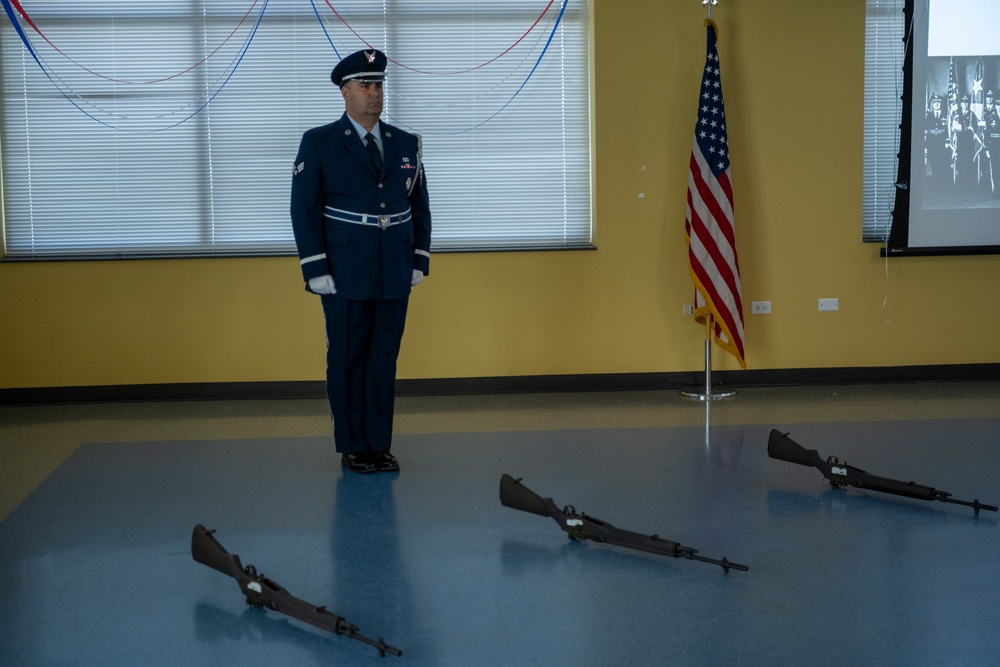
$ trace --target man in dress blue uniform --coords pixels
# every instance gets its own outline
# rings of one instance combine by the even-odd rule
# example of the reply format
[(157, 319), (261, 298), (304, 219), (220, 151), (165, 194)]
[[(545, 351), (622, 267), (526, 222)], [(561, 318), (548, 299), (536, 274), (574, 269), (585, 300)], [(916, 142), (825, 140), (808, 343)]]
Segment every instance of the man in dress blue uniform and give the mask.
[(949, 141), (948, 122), (948, 113), (943, 109), (944, 99), (940, 94), (934, 93), (930, 99), (930, 107), (925, 116), (925, 162), (932, 183), (937, 186), (953, 185), (953, 178), (951, 163), (952, 153)]
[(953, 124), (953, 131), (956, 137), (955, 142), (955, 185), (969, 189), (978, 185), (978, 164), (975, 160), (979, 154), (978, 148), (982, 145), (982, 139), (980, 135), (979, 120), (975, 113), (971, 110), (970, 99), (967, 95), (962, 95), (959, 104), (959, 112)]
[(985, 167), (985, 187), (990, 190), (993, 198), (1000, 196), (1000, 162), (1000, 99), (994, 99), (993, 90), (986, 92), (986, 105), (984, 113), (984, 138), (986, 159), (984, 163)]
[(429, 274), (431, 217), (419, 136), (380, 121), (387, 56), (374, 48), (347, 55), (333, 69), (330, 80), (340, 88), (346, 111), (338, 121), (305, 131), (294, 162), (291, 192), (291, 220), (307, 291), (320, 295), (325, 317), (327, 340), (327, 391), (332, 415), (335, 445), (345, 469), (357, 473), (399, 470), (398, 460), (390, 453), (393, 415), (395, 375), (410, 291)]

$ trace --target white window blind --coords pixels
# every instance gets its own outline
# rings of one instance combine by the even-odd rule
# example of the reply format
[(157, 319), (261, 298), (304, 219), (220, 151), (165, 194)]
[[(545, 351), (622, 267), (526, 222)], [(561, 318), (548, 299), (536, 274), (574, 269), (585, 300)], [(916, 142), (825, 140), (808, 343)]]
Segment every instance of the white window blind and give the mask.
[(888, 240), (895, 197), (895, 183), (897, 178), (899, 141), (903, 84), (904, 35), (903, 8), (904, 0), (866, 0), (867, 9), (866, 20), (864, 100), (863, 229), (863, 241), (884, 243)]
[(416, 0), (311, 2), (307, 0), (193, 0), (180, 2), (25, 0), (19, 24), (41, 66), (9, 20), (0, 31), (3, 105), (2, 135), (5, 243), (8, 258), (190, 256), (287, 254), (295, 252), (288, 212), (292, 165), (302, 131), (337, 119), (344, 105), (328, 74), (340, 57), (371, 44), (389, 55), (384, 120), (422, 135), (434, 223), (433, 250), (448, 251), (588, 247), (591, 241), (589, 32), (588, 0)]

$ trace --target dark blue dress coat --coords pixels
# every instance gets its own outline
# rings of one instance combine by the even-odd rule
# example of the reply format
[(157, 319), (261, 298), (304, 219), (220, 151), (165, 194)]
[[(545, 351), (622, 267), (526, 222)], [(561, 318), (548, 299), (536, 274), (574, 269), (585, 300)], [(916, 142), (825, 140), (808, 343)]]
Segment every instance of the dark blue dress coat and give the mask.
[[(304, 279), (330, 274), (334, 279), (338, 298), (356, 300), (401, 299), (409, 295), (413, 268), (429, 275), (431, 220), (426, 179), (417, 136), (380, 121), (383, 155), (382, 173), (377, 175), (362, 140), (345, 113), (338, 121), (304, 132), (293, 167), (291, 195), (291, 219)], [(370, 216), (373, 221), (377, 216), (411, 211), (412, 221), (381, 228), (375, 225), (353, 224), (327, 217), (327, 207)]]

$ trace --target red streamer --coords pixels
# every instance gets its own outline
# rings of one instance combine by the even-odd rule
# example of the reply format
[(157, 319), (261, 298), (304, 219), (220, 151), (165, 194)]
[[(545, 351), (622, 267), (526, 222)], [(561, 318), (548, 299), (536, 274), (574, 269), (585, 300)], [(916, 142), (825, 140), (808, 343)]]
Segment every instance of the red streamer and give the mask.
[(115, 83), (131, 85), (144, 85), (164, 82), (188, 73), (202, 65), (215, 55), (221, 48), (227, 44), (247, 20), (260, 0), (254, 0), (246, 13), (227, 37), (205, 57), (187, 68), (169, 76), (157, 79), (137, 82), (118, 79), (103, 75), (87, 67), (76, 61), (61, 50), (38, 28), (20, 4), (19, 0), (10, 0), (12, 5), (37, 34), (59, 54), (81, 69), (99, 78)]
[[(480, 64), (464, 70), (437, 73), (420, 70), (403, 64), (390, 58), (387, 60), (402, 68), (416, 73), (430, 75), (455, 75), (470, 72), (482, 68), (499, 59), (512, 50), (534, 30), (556, 0), (549, 0), (548, 4), (525, 33), (506, 49), (494, 57)], [(330, 0), (324, 0), (336, 17), (363, 43), (369, 48), (375, 48), (356, 31), (333, 6)]]

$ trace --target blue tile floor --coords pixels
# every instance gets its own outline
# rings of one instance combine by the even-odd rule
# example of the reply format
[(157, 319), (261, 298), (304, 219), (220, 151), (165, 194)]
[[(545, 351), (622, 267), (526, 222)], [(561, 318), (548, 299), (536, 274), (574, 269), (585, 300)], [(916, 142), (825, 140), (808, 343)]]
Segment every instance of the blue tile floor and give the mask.
[[(0, 524), (0, 565), (4, 598), (0, 614), (0, 665), (434, 665), (1000, 665), (1000, 515), (954, 505), (829, 486), (817, 470), (768, 458), (767, 439), (773, 425), (799, 443), (880, 475), (910, 480), (995, 505), (1000, 501), (1000, 419), (960, 419), (401, 435), (394, 444), (403, 472), (360, 476), (342, 473), (327, 438), (313, 437), (82, 444)], [(404, 653), (381, 658), (372, 647), (245, 604), (236, 581), (191, 559), (191, 532), (198, 522), (212, 529), (221, 545), (298, 597), (328, 609)], [(497, 492), (503, 472), (520, 478), (537, 493), (623, 528), (691, 545), (702, 555), (748, 564), (747, 573), (590, 542), (569, 541), (553, 520), (501, 506)]]

